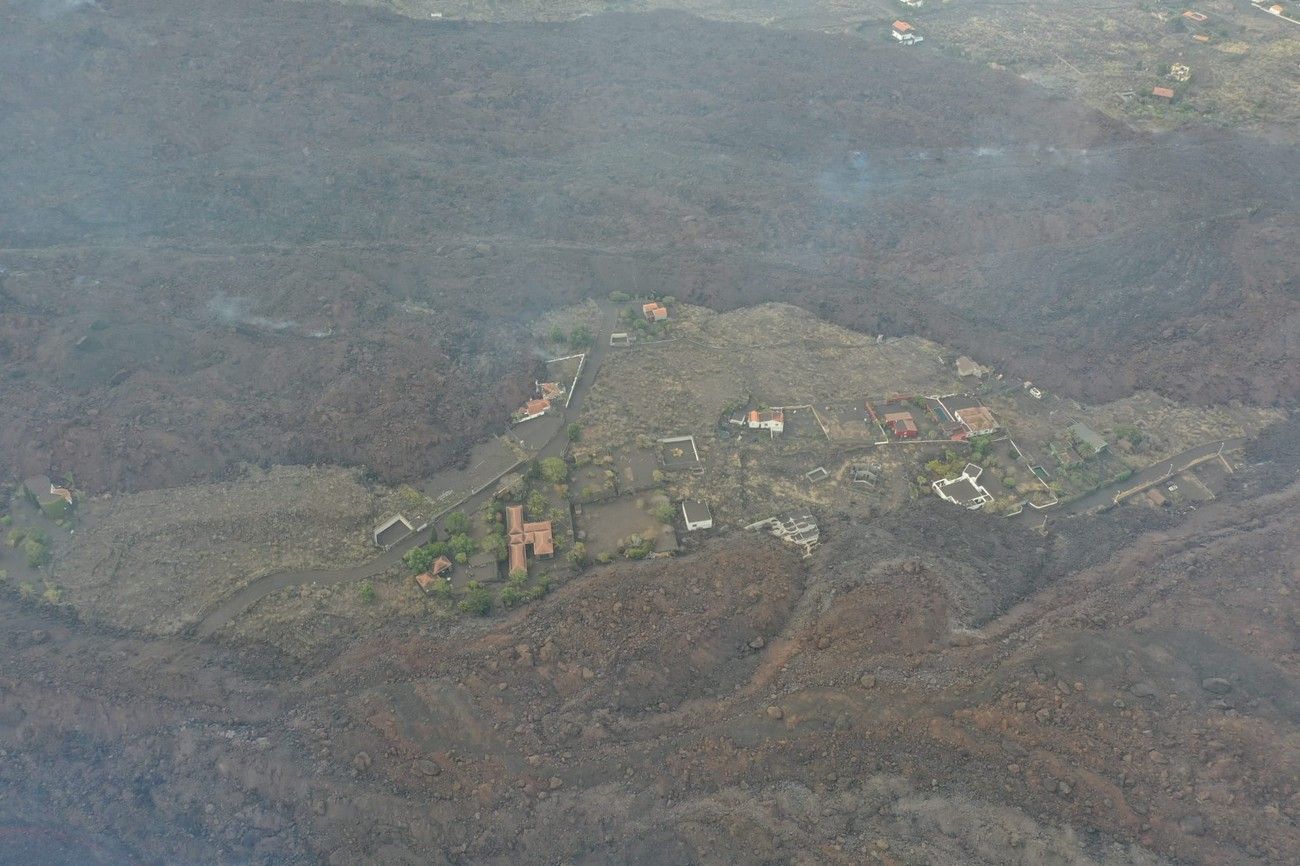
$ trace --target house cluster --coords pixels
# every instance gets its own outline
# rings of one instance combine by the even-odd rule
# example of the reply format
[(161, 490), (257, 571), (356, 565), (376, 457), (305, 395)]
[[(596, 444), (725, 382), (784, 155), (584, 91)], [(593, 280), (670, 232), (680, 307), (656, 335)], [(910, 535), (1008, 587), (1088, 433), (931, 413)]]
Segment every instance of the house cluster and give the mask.
[(562, 384), (555, 382), (535, 382), (536, 396), (526, 402), (512, 414), (512, 420), (516, 423), (521, 423), (541, 417), (552, 410), (553, 404), (565, 396), (566, 390)]
[(903, 45), (914, 45), (923, 41), (923, 37), (917, 33), (915, 27), (906, 21), (897, 20), (892, 23), (891, 34), (894, 40)]
[(642, 308), (642, 312), (647, 321), (653, 324), (668, 319), (669, 315), (668, 308), (658, 301), (654, 301), (643, 304)]
[(509, 564), (509, 571), (513, 573), (520, 570), (527, 571), (527, 549), (531, 544), (533, 556), (538, 557), (551, 557), (554, 553), (554, 545), (552, 525), (550, 521), (524, 522), (523, 517), (523, 505), (513, 505), (506, 508)]

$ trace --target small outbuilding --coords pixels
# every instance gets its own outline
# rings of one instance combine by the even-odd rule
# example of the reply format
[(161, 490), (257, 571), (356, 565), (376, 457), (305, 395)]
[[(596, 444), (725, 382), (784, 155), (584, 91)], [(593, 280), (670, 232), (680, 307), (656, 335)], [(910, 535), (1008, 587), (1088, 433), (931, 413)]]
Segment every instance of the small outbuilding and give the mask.
[(1091, 449), (1093, 453), (1098, 453), (1104, 450), (1108, 444), (1102, 436), (1083, 423), (1074, 423), (1068, 429), (1070, 434), (1076, 442)]
[(713, 519), (710, 508), (706, 503), (694, 500), (684, 500), (681, 505), (686, 531), (697, 531), (713, 528)]
[(374, 529), (373, 536), (376, 546), (386, 549), (392, 546), (412, 533), (414, 529), (407, 519), (400, 513), (389, 518)]
[(1175, 95), (1174, 89), (1162, 86), (1157, 86), (1152, 89), (1152, 96), (1157, 99), (1167, 102), (1172, 101)]
[(979, 364), (969, 357), (963, 355), (956, 359), (955, 366), (957, 374), (962, 377), (974, 377), (978, 378), (984, 376), (987, 372), (986, 368)]

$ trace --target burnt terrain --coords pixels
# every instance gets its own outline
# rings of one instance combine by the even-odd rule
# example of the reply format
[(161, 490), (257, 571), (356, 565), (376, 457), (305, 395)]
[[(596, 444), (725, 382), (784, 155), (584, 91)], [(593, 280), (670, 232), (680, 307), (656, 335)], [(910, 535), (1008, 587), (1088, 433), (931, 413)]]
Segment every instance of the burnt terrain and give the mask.
[(907, 524), (833, 525), (834, 538), (810, 561), (772, 543), (732, 534), (674, 562), (617, 565), (592, 574), (509, 616), (430, 629), (405, 620), (365, 631), (340, 629), (318, 661), (305, 666), (266, 650), (101, 632), (0, 598), (8, 670), (0, 680), (0, 779), (6, 792), (0, 858), (22, 864), (68, 849), (68, 863), (405, 863), (1291, 863), (1300, 846), (1299, 690), (1295, 668), (1297, 453), (1288, 436), (1262, 441), (1220, 500), (1181, 518), (1154, 511), (1119, 522), (1111, 515), (1070, 520), (1045, 539), (1003, 520), (976, 534), (963, 515), (941, 507), (914, 509)]
[(367, 465), (386, 478), (408, 478), (444, 463), (484, 426), (500, 422), (535, 373), (519, 350), (519, 329), (547, 306), (613, 290), (660, 291), (718, 308), (784, 299), (869, 333), (921, 333), (1065, 393), (1098, 400), (1148, 386), (1183, 400), (1288, 403), (1298, 395), (1294, 148), (1217, 131), (1143, 134), (1004, 73), (841, 37), (708, 22), (679, 14), (607, 15), (565, 24), (474, 24), (404, 19), (365, 9), (269, 2), (105, 2), (101, 4), (27, 3), (9, 8), (0, 41), (6, 87), (0, 101), (0, 358), (0, 454), (9, 473), (75, 469), (86, 488), (145, 488), (219, 476), (235, 462), (338, 462)]
[[(82, 599), (0, 583), (0, 864), (735, 864), (1294, 864), (1300, 857), (1300, 477), (1295, 147), (1220, 131), (1143, 134), (1002, 72), (848, 38), (705, 21), (679, 14), (605, 15), (562, 24), (413, 21), (366, 9), (307, 3), (22, 0), (0, 14), (0, 490), (28, 474), (74, 475), (79, 494), (153, 489), (88, 540), (118, 582), (98, 588), (131, 614), (97, 626)], [(1212, 498), (1183, 507), (1128, 504), (1106, 513), (1029, 522), (968, 513), (927, 497), (891, 511), (823, 517), (824, 544), (807, 560), (769, 537), (720, 528), (676, 558), (594, 566), (526, 604), (482, 618), (419, 606), (385, 618), (357, 585), (314, 608), (306, 585), (263, 599), (205, 641), (178, 631), (178, 597), (197, 571), (207, 584), (187, 605), (229, 593), (250, 557), (241, 519), (280, 533), (274, 556), (350, 560), (353, 548), (311, 541), (334, 526), (369, 526), (372, 477), (412, 484), (500, 426), (543, 369), (528, 330), (546, 310), (616, 290), (665, 293), (720, 309), (783, 300), (869, 334), (922, 334), (1058, 392), (1096, 400), (1148, 387), (1182, 400), (1282, 406), (1293, 414), (1250, 443)], [(242, 492), (251, 476), (277, 488), (256, 505), (222, 493), (219, 521), (172, 487), (201, 480)], [(138, 531), (157, 565), (153, 590), (115, 547)], [(114, 528), (174, 508), (161, 525)]]

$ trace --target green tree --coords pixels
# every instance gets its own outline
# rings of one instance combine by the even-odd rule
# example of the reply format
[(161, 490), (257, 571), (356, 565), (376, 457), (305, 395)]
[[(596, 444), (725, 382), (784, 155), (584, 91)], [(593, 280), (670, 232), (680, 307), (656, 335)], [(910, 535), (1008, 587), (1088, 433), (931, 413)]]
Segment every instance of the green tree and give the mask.
[(499, 603), (506, 608), (510, 608), (523, 601), (526, 597), (524, 592), (519, 588), (513, 584), (509, 584), (500, 591), (498, 598)]
[(463, 533), (452, 536), (448, 543), (449, 550), (459, 562), (464, 562), (478, 550), (478, 545), (472, 538)]
[(594, 338), (590, 328), (580, 325), (573, 328), (569, 336), (569, 342), (572, 347), (577, 348), (587, 347), (592, 344)]
[(482, 586), (476, 581), (470, 581), (466, 587), (466, 594), (459, 603), (458, 607), (462, 612), (481, 617), (487, 615), (491, 612), (493, 604), (493, 597), (491, 592)]
[(567, 336), (563, 328), (557, 324), (550, 329), (550, 338), (551, 342), (558, 345), (562, 345), (566, 342)]
[(570, 442), (577, 442), (581, 439), (582, 429), (577, 423), (570, 423), (566, 429), (566, 433), (567, 437)]
[(375, 602), (377, 596), (376, 591), (370, 580), (363, 580), (360, 584), (358, 590), (359, 597), (363, 603), (370, 604)]
[(1132, 446), (1136, 447), (1140, 445), (1144, 439), (1143, 434), (1140, 429), (1133, 425), (1127, 424), (1121, 424), (1116, 426), (1114, 432), (1116, 437), (1128, 440)]
[(511, 570), (508, 577), (509, 581), (516, 584), (524, 582), (527, 580), (527, 571), (523, 568), (516, 568)]
[(22, 542), (22, 549), (27, 565), (32, 568), (37, 568), (49, 562), (50, 556), (48, 547), (32, 536)]
[(529, 497), (525, 505), (528, 515), (536, 519), (543, 519), (549, 508), (549, 502), (544, 494), (540, 491), (534, 491)]
[(453, 536), (469, 532), (470, 524), (470, 519), (464, 512), (459, 510), (449, 513), (444, 520), (444, 526), (449, 535)]
[(558, 484), (564, 482), (568, 476), (568, 466), (562, 458), (551, 456), (540, 461), (540, 469), (542, 477), (547, 481), (551, 483)]
[(588, 560), (588, 554), (586, 546), (584, 542), (579, 541), (574, 544), (567, 555), (569, 560), (576, 565), (581, 566), (586, 565)]
[(14, 549), (18, 548), (27, 537), (27, 532), (23, 529), (13, 529), (8, 534), (7, 539), (7, 543), (9, 547)]
[(491, 552), (498, 563), (508, 558), (508, 545), (507, 540), (504, 534), (500, 532), (496, 532), (484, 539), (483, 548), (485, 552)]
[(437, 556), (430, 551), (428, 546), (414, 548), (407, 552), (403, 557), (404, 562), (413, 572), (418, 573), (424, 572), (428, 570)]
[(661, 523), (670, 524), (674, 521), (675, 510), (671, 504), (667, 503), (659, 503), (652, 508), (652, 516)]
[(618, 303), (626, 302), (631, 300), (631, 295), (622, 291), (611, 291), (608, 296), (610, 301)]

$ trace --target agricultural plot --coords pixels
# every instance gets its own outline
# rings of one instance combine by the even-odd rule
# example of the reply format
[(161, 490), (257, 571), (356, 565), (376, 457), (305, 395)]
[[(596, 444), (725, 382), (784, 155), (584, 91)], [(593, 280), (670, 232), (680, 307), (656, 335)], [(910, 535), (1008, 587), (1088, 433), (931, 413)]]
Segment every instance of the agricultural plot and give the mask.
[(659, 494), (636, 497), (621, 497), (610, 502), (584, 506), (578, 513), (578, 537), (586, 546), (589, 557), (599, 561), (629, 555), (633, 558), (641, 558), (652, 553), (671, 553), (677, 549), (676, 535), (671, 522), (672, 506), (667, 496)]

